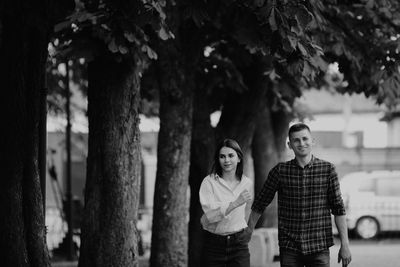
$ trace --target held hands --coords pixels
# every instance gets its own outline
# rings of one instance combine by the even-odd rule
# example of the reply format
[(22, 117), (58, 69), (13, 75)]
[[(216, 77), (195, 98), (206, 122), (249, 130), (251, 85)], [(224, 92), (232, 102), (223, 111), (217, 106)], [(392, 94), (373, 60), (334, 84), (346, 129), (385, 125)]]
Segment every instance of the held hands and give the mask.
[(237, 208), (238, 207), (246, 203), (246, 202), (251, 200), (251, 196), (250, 192), (246, 189), (242, 191), (238, 197), (234, 202), (234, 204)]
[(245, 239), (244, 239), (246, 243), (249, 243), (252, 237), (252, 233), (253, 233), (252, 229), (251, 229), (248, 227), (247, 226), (244, 230)]

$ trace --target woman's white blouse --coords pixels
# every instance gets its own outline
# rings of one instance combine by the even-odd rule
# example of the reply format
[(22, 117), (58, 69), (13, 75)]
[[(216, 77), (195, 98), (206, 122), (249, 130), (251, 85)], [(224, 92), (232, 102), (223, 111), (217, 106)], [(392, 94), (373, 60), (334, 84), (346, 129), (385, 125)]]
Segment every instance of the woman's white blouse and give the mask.
[(216, 234), (225, 235), (239, 231), (242, 229), (247, 227), (247, 222), (251, 207), (252, 200), (232, 210), (229, 214), (225, 214), (230, 203), (237, 199), (241, 192), (246, 189), (254, 196), (253, 182), (247, 177), (243, 175), (239, 184), (232, 190), (222, 178), (215, 174), (211, 174), (204, 178), (199, 191), (200, 201), (204, 213), (201, 218), (201, 222), (203, 229)]

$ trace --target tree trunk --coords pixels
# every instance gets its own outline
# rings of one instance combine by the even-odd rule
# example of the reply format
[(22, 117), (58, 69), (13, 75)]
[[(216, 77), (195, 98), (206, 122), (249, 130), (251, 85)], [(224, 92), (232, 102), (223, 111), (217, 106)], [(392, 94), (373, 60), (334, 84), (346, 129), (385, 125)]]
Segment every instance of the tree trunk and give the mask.
[[(262, 64), (255, 62), (252, 66), (242, 71), (244, 81), (248, 88), (248, 90), (243, 92), (230, 92), (224, 103), (220, 120), (218, 124), (218, 139), (231, 138), (236, 140), (240, 145), (245, 155), (250, 155), (250, 152), (252, 140), (257, 123), (259, 114), (266, 102), (266, 90), (264, 78), (262, 71)], [(247, 158), (243, 164), (246, 165)]]
[(287, 112), (287, 111), (282, 110), (278, 110), (276, 111), (272, 111), (271, 115), (272, 117), (272, 129), (274, 130), (275, 142), (277, 151), (278, 159), (279, 162), (286, 160), (287, 142), (287, 141), (289, 126), (290, 121), (293, 119), (293, 115), (288, 113)]
[(217, 129), (218, 137), (218, 141), (222, 140), (226, 138), (231, 138), (237, 141), (245, 154), (251, 148), (251, 144), (254, 133), (256, 127), (256, 123), (259, 110), (258, 99), (262, 93), (256, 88), (254, 93), (252, 90), (244, 93), (240, 93), (232, 92), (228, 99), (225, 101)]
[(89, 83), (88, 98), (89, 138), (87, 177), (85, 191), (85, 217), (83, 218), (81, 252), (78, 266), (86, 267), (95, 266), (138, 266), (138, 236), (136, 228), (140, 183), (141, 163), (139, 121), (140, 82), (139, 75), (141, 68), (132, 62), (123, 61), (118, 63), (112, 57), (102, 56), (97, 58), (88, 65)]
[(190, 172), (189, 181), (191, 194), (190, 203), (189, 239), (189, 267), (200, 267), (203, 243), (202, 227), (200, 221), (200, 219), (203, 213), (199, 199), (199, 189), (204, 177), (209, 173), (213, 162), (215, 143), (215, 132), (211, 125), (210, 118), (210, 112), (208, 108), (208, 100), (206, 92), (200, 88), (196, 88), (194, 104), (193, 121), (193, 129), (191, 147)]
[(49, 256), (46, 244), (46, 240), (43, 201), (39, 176), (38, 158), (39, 130), (39, 112), (45, 84), (45, 65), (48, 54), (47, 49), (53, 18), (50, 10), (51, 4), (47, 2), (39, 2), (32, 4), (22, 1), (5, 1), (1, 3), (0, 14), (0, 82), (3, 94), (1, 98), (1, 124), (7, 127), (2, 132), (0, 140), (0, 159), (2, 172), (0, 182), (0, 237), (1, 265), (14, 267), (25, 266), (50, 266)]
[(160, 128), (158, 140), (157, 170), (154, 197), (152, 236), (150, 267), (179, 266), (188, 266), (188, 253), (189, 189), (188, 184), (191, 153), (192, 124), (194, 85), (194, 75), (198, 67), (197, 64), (199, 57), (203, 55), (202, 35), (198, 33), (198, 29), (192, 20), (184, 20), (188, 17), (181, 12), (186, 9), (187, 2), (183, 1), (167, 2), (166, 10), (167, 16), (167, 24), (175, 35), (175, 39), (170, 39), (159, 44), (157, 51), (159, 58), (157, 62), (158, 80), (160, 91)]
[[(255, 196), (259, 193), (267, 177), (269, 172), (273, 166), (278, 163), (278, 154), (275, 143), (275, 136), (272, 127), (272, 121), (270, 107), (266, 105), (263, 109), (258, 120), (257, 127), (253, 138), (252, 147), (252, 153), (254, 168), (254, 180)], [(257, 226), (269, 227), (273, 227), (277, 226), (277, 209), (276, 196), (273, 201), (266, 209), (263, 215), (259, 220)]]
[(158, 71), (160, 94), (160, 129), (158, 139), (157, 168), (154, 199), (151, 252), (150, 263), (151, 267), (178, 266), (187, 266), (188, 240), (188, 181), (190, 160), (190, 147), (192, 131), (193, 93), (193, 86), (186, 81), (192, 81), (187, 74), (191, 72), (173, 40), (168, 40), (159, 51)]
[[(263, 109), (258, 120), (257, 127), (253, 138), (252, 149), (252, 154), (254, 165), (254, 178), (255, 194), (257, 195), (260, 191), (264, 183), (268, 176), (269, 171), (279, 162), (285, 160), (286, 144), (285, 146), (289, 120), (289, 116), (283, 111), (272, 111), (272, 105), (268, 104)], [(257, 223), (257, 227), (278, 227), (277, 204), (277, 194), (275, 197), (269, 206), (267, 207)]]

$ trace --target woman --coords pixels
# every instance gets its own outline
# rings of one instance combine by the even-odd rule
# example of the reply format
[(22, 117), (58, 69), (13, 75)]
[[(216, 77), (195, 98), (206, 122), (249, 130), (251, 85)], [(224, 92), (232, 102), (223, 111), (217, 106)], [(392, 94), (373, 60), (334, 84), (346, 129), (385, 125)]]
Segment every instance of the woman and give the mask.
[(204, 178), (200, 188), (200, 201), (204, 214), (201, 219), (204, 232), (203, 262), (202, 266), (209, 267), (219, 266), (236, 267), (250, 267), (250, 256), (248, 246), (251, 234), (247, 226), (247, 220), (250, 212), (252, 196), (253, 184), (250, 179), (243, 174), (243, 154), (240, 147), (237, 142), (231, 139), (225, 139), (217, 148), (215, 153), (214, 162), (211, 174)]

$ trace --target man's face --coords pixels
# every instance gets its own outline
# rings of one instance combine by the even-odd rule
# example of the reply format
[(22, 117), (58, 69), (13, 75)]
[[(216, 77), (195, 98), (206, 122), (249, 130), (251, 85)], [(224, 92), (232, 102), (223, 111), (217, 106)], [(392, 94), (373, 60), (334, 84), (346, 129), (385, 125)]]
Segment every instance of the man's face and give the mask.
[(303, 157), (307, 156), (311, 153), (312, 147), (314, 144), (311, 134), (307, 129), (303, 129), (303, 130), (291, 133), (291, 136), (289, 136), (289, 140), (288, 145), (294, 152), (295, 155), (299, 157)]

